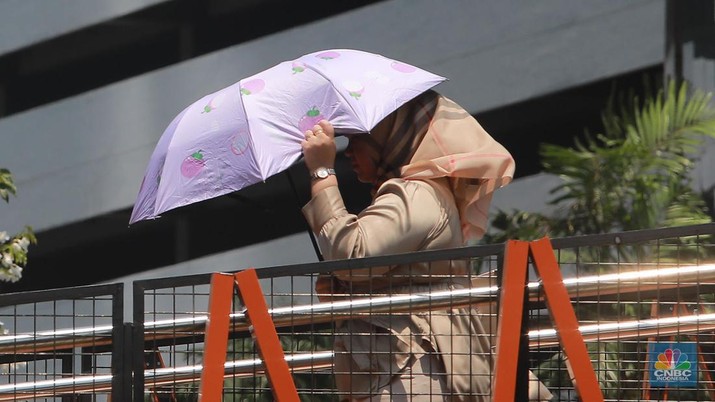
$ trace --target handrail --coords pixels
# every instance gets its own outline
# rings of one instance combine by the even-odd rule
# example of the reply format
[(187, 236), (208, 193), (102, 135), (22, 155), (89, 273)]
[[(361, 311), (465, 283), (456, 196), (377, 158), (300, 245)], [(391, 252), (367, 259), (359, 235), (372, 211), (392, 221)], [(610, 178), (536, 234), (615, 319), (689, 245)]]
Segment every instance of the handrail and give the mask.
[[(659, 318), (580, 326), (579, 329), (585, 341), (622, 340), (636, 339), (655, 335), (660, 336), (682, 335), (715, 330), (715, 314), (695, 314), (676, 317)], [(4, 385), (0, 385), (0, 401), (11, 401), (22, 399), (22, 392), (28, 392), (28, 399), (47, 396), (58, 396), (65, 393), (75, 394), (85, 392), (107, 391), (111, 389), (112, 375), (99, 376), (87, 376)], [(149, 388), (164, 385), (199, 381), (202, 365), (176, 367), (144, 370), (145, 387)], [(285, 359), (291, 369), (296, 372), (330, 368), (333, 364), (334, 352), (330, 351), (286, 355)], [(224, 377), (243, 377), (252, 376), (263, 371), (261, 358), (225, 362)], [(529, 348), (534, 349), (558, 345), (558, 335), (553, 328), (529, 331)]]
[[(111, 391), (113, 375), (88, 375), (77, 377), (2, 385), (0, 385), (0, 401), (12, 401), (73, 394), (104, 392)], [(160, 385), (194, 382), (199, 380), (202, 369), (202, 365), (152, 369), (145, 370), (146, 387), (150, 388)], [(325, 352), (298, 354), (286, 356), (286, 361), (291, 369), (296, 372), (327, 368), (332, 366), (333, 351), (325, 351)], [(251, 359), (247, 360), (231, 361), (225, 363), (225, 377), (242, 377), (251, 376), (262, 370), (262, 361), (258, 359)], [(23, 393), (27, 393), (27, 397), (23, 397)]]
[[(276, 327), (292, 326), (313, 323), (325, 323), (340, 319), (356, 318), (366, 314), (435, 310), (447, 307), (458, 307), (493, 302), (498, 294), (498, 286), (482, 286), (470, 288), (428, 293), (378, 297), (299, 306), (273, 308), (269, 310)], [(715, 264), (651, 269), (564, 279), (564, 283), (572, 299), (617, 293), (621, 295), (629, 293), (708, 285), (715, 285)], [(0, 354), (35, 353), (72, 347), (109, 345), (111, 341), (112, 325), (53, 331), (45, 331), (34, 334), (25, 334), (0, 336)], [(204, 331), (207, 315), (147, 322), (144, 326), (146, 340), (153, 340), (173, 338), (182, 333), (193, 334)], [(232, 331), (247, 331), (250, 327), (245, 313), (239, 312), (231, 315)], [(541, 285), (540, 281), (527, 284), (531, 300), (537, 300)]]
[[(655, 336), (684, 335), (715, 330), (715, 313), (708, 314), (695, 314), (658, 318), (585, 325), (579, 326), (579, 330), (585, 342), (632, 339)], [(554, 346), (559, 344), (558, 333), (554, 328), (529, 331), (529, 347), (534, 348)]]

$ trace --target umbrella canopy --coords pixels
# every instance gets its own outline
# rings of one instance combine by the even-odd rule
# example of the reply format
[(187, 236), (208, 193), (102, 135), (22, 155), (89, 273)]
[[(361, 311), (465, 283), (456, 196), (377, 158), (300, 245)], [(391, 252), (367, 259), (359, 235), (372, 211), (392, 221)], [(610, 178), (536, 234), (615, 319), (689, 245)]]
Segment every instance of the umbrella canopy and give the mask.
[(130, 219), (130, 224), (145, 219), (152, 219), (169, 210), (236, 191), (262, 181), (288, 168), (300, 159), (304, 132), (323, 119), (330, 120), (339, 135), (369, 132), (378, 122), (406, 102), (445, 80), (445, 78), (408, 64), (376, 54), (352, 49), (332, 49), (312, 53), (282, 63), (197, 100), (178, 114), (162, 134), (150, 158)]

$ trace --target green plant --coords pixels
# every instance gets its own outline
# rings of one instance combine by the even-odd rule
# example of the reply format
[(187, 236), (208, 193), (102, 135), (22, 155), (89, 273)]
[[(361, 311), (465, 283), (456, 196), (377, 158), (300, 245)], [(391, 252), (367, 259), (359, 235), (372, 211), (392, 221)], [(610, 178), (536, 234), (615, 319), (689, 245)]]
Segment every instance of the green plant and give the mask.
[[(544, 171), (559, 176), (563, 181), (549, 192), (554, 197), (547, 202), (559, 211), (553, 216), (536, 213), (497, 210), (485, 241), (490, 243), (501, 242), (513, 238), (528, 240), (547, 234), (552, 237), (604, 233), (628, 230), (678, 226), (710, 222), (711, 218), (702, 194), (695, 191), (692, 181), (692, 172), (698, 159), (697, 155), (706, 137), (715, 137), (715, 110), (709, 105), (712, 95), (690, 88), (686, 81), (680, 84), (670, 79), (664, 87), (653, 94), (647, 93), (643, 101), (636, 97), (613, 96), (602, 114), (604, 132), (593, 136), (586, 133), (584, 140), (577, 140), (574, 148), (543, 143), (540, 150)], [(620, 257), (628, 260), (649, 251), (625, 248), (619, 249)]]

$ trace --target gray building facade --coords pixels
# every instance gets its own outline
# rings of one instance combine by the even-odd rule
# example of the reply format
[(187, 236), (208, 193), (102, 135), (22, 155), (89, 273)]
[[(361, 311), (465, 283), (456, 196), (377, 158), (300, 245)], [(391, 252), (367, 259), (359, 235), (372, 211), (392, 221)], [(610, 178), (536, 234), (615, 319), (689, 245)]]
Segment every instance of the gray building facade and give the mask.
[[(517, 161), (517, 181), (497, 193), (492, 207), (542, 210), (555, 179), (539, 172), (536, 147), (542, 141), (567, 143), (585, 127), (596, 123), (613, 81), (625, 85), (638, 81), (643, 74), (678, 73), (708, 90), (714, 90), (715, 70), (712, 43), (713, 1), (692, 1), (699, 6), (700, 25), (686, 24), (696, 17), (664, 0), (603, 1), (599, 0), (486, 1), (476, 0), (399, 0), (343, 2), (339, 7), (327, 1), (314, 2), (314, 10), (293, 10), (286, 1), (252, 1), (106, 0), (41, 1), (6, 0), (0, 3), (0, 65), (4, 72), (0, 88), (0, 165), (13, 171), (19, 193), (0, 209), (0, 230), (15, 231), (31, 224), (40, 242), (30, 248), (30, 260), (22, 282), (2, 285), (4, 291), (93, 283), (121, 278), (154, 277), (316, 261), (299, 208), (307, 199), (305, 170), (300, 164), (290, 170), (299, 190), (294, 195), (284, 174), (233, 195), (176, 210), (159, 219), (128, 226), (128, 218), (152, 150), (165, 127), (178, 112), (198, 98), (276, 64), (324, 48), (356, 48), (386, 55), (424, 68), (449, 79), (435, 88), (470, 110), (492, 134), (512, 151)], [(350, 208), (357, 209), (366, 202), (342, 158), (337, 163)], [(703, 189), (712, 189), (714, 160), (705, 150), (698, 181)]]

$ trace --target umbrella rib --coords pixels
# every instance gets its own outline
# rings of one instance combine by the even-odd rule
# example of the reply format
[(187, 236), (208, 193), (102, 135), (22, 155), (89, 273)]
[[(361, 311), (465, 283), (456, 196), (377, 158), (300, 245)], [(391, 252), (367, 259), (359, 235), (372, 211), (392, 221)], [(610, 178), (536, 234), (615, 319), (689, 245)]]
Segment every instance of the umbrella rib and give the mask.
[[(336, 93), (341, 97), (345, 104), (347, 104), (350, 109), (355, 117), (359, 117), (356, 111), (348, 100), (343, 94), (335, 85), (331, 79), (313, 66), (309, 63), (305, 63), (305, 66), (309, 68), (312, 71), (319, 75), (323, 78), (334, 88)], [(366, 131), (364, 132), (369, 132), (370, 130), (364, 127), (360, 127)], [(358, 118), (357, 121), (363, 123), (361, 119)]]
[[(249, 135), (247, 135), (249, 141), (253, 152), (253, 156), (257, 158), (257, 148), (254, 141), (253, 136), (249, 134), (252, 132), (249, 121), (247, 111), (245, 107), (244, 97), (241, 91), (241, 79), (237, 88), (239, 97), (244, 116), (246, 116), (246, 125)], [(256, 165), (262, 180), (264, 183), (267, 178), (261, 167), (261, 164), (256, 161)]]

